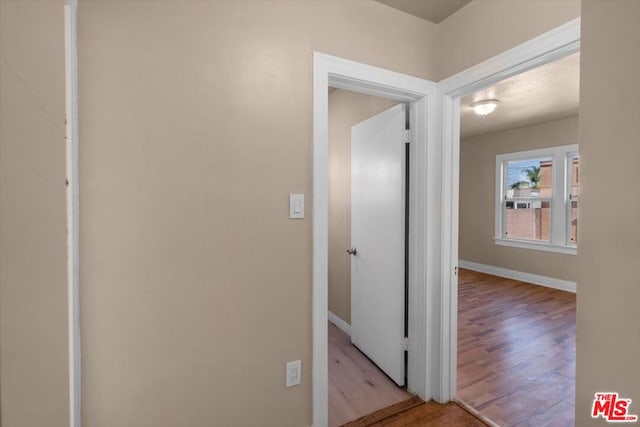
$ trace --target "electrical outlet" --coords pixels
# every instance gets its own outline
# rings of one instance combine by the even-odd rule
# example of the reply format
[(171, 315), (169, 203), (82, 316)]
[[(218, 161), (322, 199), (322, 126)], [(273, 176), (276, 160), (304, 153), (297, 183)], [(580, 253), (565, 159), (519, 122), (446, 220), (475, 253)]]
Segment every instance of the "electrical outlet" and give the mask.
[(290, 387), (301, 384), (301, 363), (300, 359), (295, 361), (291, 361), (286, 364), (286, 387)]

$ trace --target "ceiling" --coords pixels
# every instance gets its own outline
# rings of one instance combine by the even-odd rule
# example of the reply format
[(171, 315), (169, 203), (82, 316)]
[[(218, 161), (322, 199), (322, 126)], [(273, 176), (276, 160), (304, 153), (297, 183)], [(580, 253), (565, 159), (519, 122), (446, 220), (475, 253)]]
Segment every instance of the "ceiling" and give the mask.
[(472, 0), (375, 0), (393, 8), (432, 22), (439, 23), (470, 2)]
[[(577, 114), (579, 106), (579, 52), (564, 58), (523, 73), (502, 81), (496, 85), (461, 98), (460, 112), (461, 116), (461, 138), (480, 135), (559, 119)], [(495, 112), (483, 117), (475, 114), (469, 105), (484, 99), (497, 99), (499, 103)]]

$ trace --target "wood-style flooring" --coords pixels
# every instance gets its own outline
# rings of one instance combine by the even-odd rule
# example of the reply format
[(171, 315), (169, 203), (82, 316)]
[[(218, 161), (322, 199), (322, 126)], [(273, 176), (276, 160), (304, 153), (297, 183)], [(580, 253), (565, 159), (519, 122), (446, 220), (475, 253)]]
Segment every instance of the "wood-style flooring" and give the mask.
[(330, 322), (328, 328), (329, 341), (328, 345), (329, 375), (329, 426), (339, 426), (389, 406), (406, 400), (412, 397), (410, 393), (399, 387), (354, 346), (350, 343), (350, 337)]
[(433, 402), (423, 402), (419, 397), (414, 397), (408, 400), (376, 412), (353, 422), (344, 425), (344, 427), (403, 427), (407, 426), (420, 427), (436, 427), (441, 426), (464, 427), (486, 427), (486, 424), (464, 409), (457, 404), (452, 402), (445, 404), (440, 404)]
[(500, 426), (574, 426), (575, 368), (575, 322), (576, 294), (461, 269), (459, 273), (459, 290), (457, 398)]

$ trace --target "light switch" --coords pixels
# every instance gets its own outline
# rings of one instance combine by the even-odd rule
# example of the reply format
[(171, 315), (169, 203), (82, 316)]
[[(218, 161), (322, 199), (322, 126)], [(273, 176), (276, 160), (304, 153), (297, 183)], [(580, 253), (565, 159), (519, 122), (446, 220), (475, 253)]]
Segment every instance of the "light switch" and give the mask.
[(289, 196), (289, 206), (290, 210), (289, 219), (299, 219), (304, 218), (304, 194), (292, 193)]

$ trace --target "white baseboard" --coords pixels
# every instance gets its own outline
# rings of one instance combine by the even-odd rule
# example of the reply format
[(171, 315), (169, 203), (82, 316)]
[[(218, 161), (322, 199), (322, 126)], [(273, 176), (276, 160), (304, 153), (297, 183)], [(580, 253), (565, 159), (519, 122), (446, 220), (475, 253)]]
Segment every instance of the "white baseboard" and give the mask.
[(576, 293), (576, 283), (569, 281), (528, 273), (493, 266), (467, 261), (459, 260), (458, 265), (461, 268), (467, 269), (483, 273), (534, 284), (548, 287), (560, 290)]
[(328, 318), (331, 323), (332, 323), (346, 334), (351, 337), (351, 329), (349, 324), (330, 311), (328, 311)]

